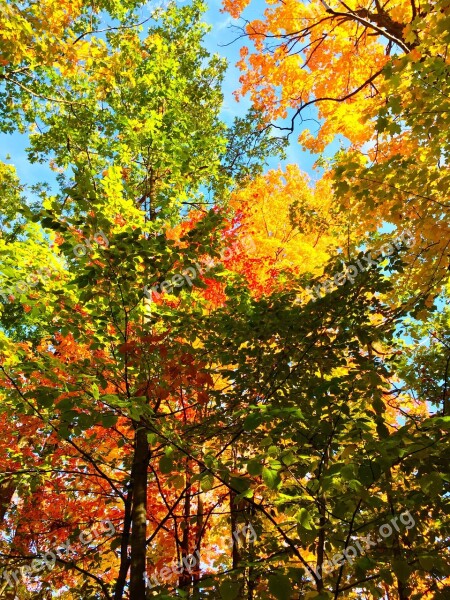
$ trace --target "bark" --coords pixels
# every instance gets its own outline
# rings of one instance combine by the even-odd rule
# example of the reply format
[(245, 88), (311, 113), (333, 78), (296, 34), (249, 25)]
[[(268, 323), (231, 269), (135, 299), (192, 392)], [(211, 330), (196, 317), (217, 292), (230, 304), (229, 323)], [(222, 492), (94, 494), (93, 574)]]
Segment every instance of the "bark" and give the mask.
[(237, 536), (235, 536), (235, 532), (237, 532), (238, 526), (238, 518), (239, 508), (235, 502), (236, 493), (230, 490), (230, 505), (231, 527), (232, 551), (232, 565), (233, 569), (237, 569), (240, 565), (241, 559), (240, 551)]
[(193, 578), (194, 580), (194, 584), (198, 582), (200, 578), (200, 558), (201, 546), (203, 530), (203, 520), (204, 522), (203, 511), (204, 509), (202, 496), (200, 492), (197, 497), (198, 497), (197, 516), (196, 531), (197, 531), (196, 535), (195, 550), (198, 554), (199, 559), (195, 566)]
[[(186, 491), (185, 498), (183, 519), (184, 525), (183, 534), (181, 542), (181, 555), (183, 568), (179, 578), (179, 584), (182, 589), (190, 586), (192, 581), (192, 575), (187, 566), (186, 560), (189, 555), (190, 520), (191, 512), (191, 488), (189, 487)], [(186, 483), (190, 484), (190, 476), (189, 465), (187, 462), (186, 467)]]
[(195, 546), (196, 562), (193, 573), (193, 583), (194, 587), (193, 592), (193, 600), (200, 600), (200, 592), (197, 586), (195, 585), (199, 582), (201, 574), (200, 568), (201, 556), (201, 546), (203, 533), (204, 517), (203, 513), (204, 509), (202, 495), (199, 491), (197, 503), (197, 514), (196, 533)]
[(362, 8), (354, 11), (355, 13), (368, 21), (385, 30), (390, 34), (412, 49), (417, 44), (409, 44), (405, 41), (403, 32), (406, 23), (401, 23), (394, 21), (390, 15), (386, 11), (382, 10), (380, 12), (374, 13), (365, 8)]
[[(317, 558), (317, 572), (321, 577), (317, 580), (316, 585), (317, 590), (320, 594), (324, 588), (323, 578), (324, 576), (323, 569), (323, 565), (325, 557), (325, 536), (326, 514), (326, 499), (324, 494), (321, 494), (318, 498), (319, 503), (320, 523), (320, 528), (318, 537)], [(317, 474), (317, 478), (320, 479), (321, 473), (327, 469), (329, 458), (329, 447), (332, 440), (332, 435), (329, 440), (327, 448), (325, 450), (323, 457), (323, 467), (319, 466)]]
[[(246, 507), (246, 502), (242, 500), (236, 503), (235, 499), (237, 494), (234, 491), (230, 490), (230, 507), (231, 525), (232, 547), (232, 566), (240, 583), (238, 598), (244, 598), (245, 571), (242, 565), (242, 557), (240, 544), (244, 545), (245, 541), (242, 535), (239, 535), (239, 515), (241, 515), (241, 525), (242, 523), (242, 515), (244, 514)], [(247, 525), (247, 519), (245, 523)]]
[(323, 590), (324, 586), (323, 581), (323, 570), (325, 541), (325, 531), (324, 527), (326, 522), (325, 515), (325, 501), (322, 496), (319, 501), (320, 523), (320, 527), (318, 539), (317, 560), (317, 572), (322, 576), (318, 579), (316, 587), (319, 593)]
[[(401, 541), (399, 533), (396, 531), (395, 527), (392, 527), (393, 531), (392, 533), (393, 539), (393, 555), (398, 559), (403, 559), (403, 554)], [(407, 583), (403, 582), (396, 576), (397, 582), (397, 586), (398, 596), (399, 600), (409, 600), (410, 596), (410, 588)], [(387, 495), (388, 501), (391, 507), (391, 513), (394, 517), (396, 513), (394, 507), (394, 500), (393, 496), (390, 491)], [(387, 474), (387, 480), (392, 483), (393, 479), (392, 474), (392, 470), (390, 469)]]
[[(257, 584), (257, 580), (255, 578), (255, 569), (251, 565), (248, 569), (247, 595), (247, 600), (254, 600), (254, 592), (256, 588)], [(249, 506), (250, 518), (250, 523), (253, 524), (255, 519), (256, 513), (256, 509), (254, 505)], [(255, 555), (255, 550), (254, 543), (251, 543), (248, 550), (249, 554), (249, 561), (253, 562)]]
[(125, 508), (124, 523), (121, 544), (121, 553), (119, 573), (117, 579), (114, 600), (122, 600), (127, 577), (129, 566), (130, 568), (130, 560), (128, 554), (128, 548), (130, 540), (130, 532), (132, 520), (132, 490), (130, 490), (125, 501)]
[(135, 436), (135, 447), (132, 471), (132, 511), (131, 554), (130, 591), (129, 600), (144, 600), (146, 584), (145, 578), (146, 572), (146, 536), (148, 469), (150, 454), (147, 439), (147, 433), (145, 428), (141, 424), (137, 424)]

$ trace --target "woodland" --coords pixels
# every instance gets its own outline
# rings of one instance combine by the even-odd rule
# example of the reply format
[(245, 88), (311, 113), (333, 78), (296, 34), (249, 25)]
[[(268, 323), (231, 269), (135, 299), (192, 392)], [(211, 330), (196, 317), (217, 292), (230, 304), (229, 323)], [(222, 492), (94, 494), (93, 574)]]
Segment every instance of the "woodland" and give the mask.
[[(240, 55), (234, 91), (242, 112), (230, 120), (223, 113), (227, 59), (206, 49), (206, 3), (200, 1), (80, 0), (0, 1), (0, 549), (0, 598), (7, 600), (450, 600), (450, 307), (450, 171), (450, 4), (448, 0), (226, 0), (221, 9), (233, 24)], [(23, 180), (8, 142), (26, 136), (28, 162), (43, 173), (38, 181)], [(285, 157), (293, 145), (315, 157), (314, 169), (308, 173)]]

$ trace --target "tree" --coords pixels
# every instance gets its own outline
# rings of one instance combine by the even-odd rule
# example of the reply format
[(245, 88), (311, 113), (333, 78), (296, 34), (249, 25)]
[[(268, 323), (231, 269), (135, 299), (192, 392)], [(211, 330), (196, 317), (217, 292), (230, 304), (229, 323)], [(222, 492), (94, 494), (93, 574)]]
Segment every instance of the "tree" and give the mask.
[[(7, 165), (0, 170), (5, 202), (1, 242), (6, 259), (0, 278), (7, 289), (39, 266), (53, 266), (56, 273), (16, 297), (2, 296), (0, 446), (0, 490), (2, 594), (9, 597), (139, 600), (146, 598), (279, 599), (304, 598), (444, 598), (448, 590), (447, 423), (447, 317), (433, 314), (432, 300), (440, 288), (397, 283), (418, 246), (396, 239), (396, 233), (380, 232), (358, 204), (371, 187), (349, 189), (351, 161), (373, 134), (383, 111), (377, 96), (357, 100), (372, 117), (356, 131), (352, 115), (324, 114), (334, 133), (355, 133), (353, 145), (314, 186), (294, 165), (264, 172), (265, 160), (285, 147), (267, 125), (273, 108), (261, 104), (228, 127), (219, 119), (224, 61), (208, 55), (203, 46), (202, 3), (190, 5), (170, 6), (155, 19), (140, 25), (137, 4), (77, 6), (64, 18), (58, 13), (47, 29), (43, 20), (16, 56), (10, 44), (3, 91), (3, 128), (31, 128), (29, 158), (54, 169), (57, 182), (28, 189)], [(342, 15), (322, 4), (287, 4), (311, 25), (310, 16), (318, 12), (344, 30), (325, 52), (319, 44), (309, 64), (337, 64), (349, 59), (351, 43), (386, 64), (386, 45), (368, 34), (357, 40), (354, 18), (386, 22), (394, 36), (399, 15), (375, 6), (373, 18), (356, 7)], [(421, 342), (430, 325), (439, 344), (421, 349), (406, 336)], [(283, 64), (274, 61), (267, 74), (289, 86)], [(14, 11), (9, 27), (21, 37), (27, 28)], [(340, 69), (336, 81), (300, 74), (314, 85), (339, 85)], [(371, 66), (351, 74), (349, 85), (372, 76)], [(380, 260), (365, 260), (369, 248), (389, 247)], [(392, 156), (396, 145), (388, 137), (378, 142)], [(396, 109), (394, 101), (384, 114), (390, 130)], [(349, 227), (349, 214), (358, 207), (361, 221)], [(285, 7), (276, 5), (267, 20), (281, 18)], [(375, 81), (389, 85), (389, 66)], [(26, 21), (35, 7), (20, 7)], [(63, 41), (53, 46), (52, 27)], [(440, 402), (438, 415), (427, 401)], [(326, 139), (327, 120), (317, 143)], [(419, 44), (404, 37), (413, 52)]]
[[(321, 151), (339, 135), (343, 137), (347, 147), (335, 156), (332, 167), (335, 195), (356, 242), (388, 223), (401, 230), (407, 226), (414, 232), (415, 240), (403, 277), (398, 277), (399, 289), (406, 290), (414, 298), (421, 292), (423, 301), (430, 307), (436, 294), (442, 291), (448, 268), (448, 204), (444, 196), (449, 183), (446, 159), (448, 153), (448, 65), (447, 54), (449, 13), (447, 3), (438, 1), (423, 5), (415, 2), (365, 3), (330, 3), (320, 0), (306, 4), (292, 1), (270, 3), (262, 19), (247, 23), (243, 32), (253, 44), (253, 51), (244, 46), (241, 50), (242, 87), (239, 94), (249, 93), (255, 106), (264, 112), (268, 121), (278, 117), (289, 118), (290, 124), (283, 127), (273, 122), (274, 127), (293, 132), (296, 123), (310, 116), (319, 118), (314, 135), (305, 128), (298, 139), (309, 150)], [(225, 2), (225, 8), (236, 18), (250, 2)]]

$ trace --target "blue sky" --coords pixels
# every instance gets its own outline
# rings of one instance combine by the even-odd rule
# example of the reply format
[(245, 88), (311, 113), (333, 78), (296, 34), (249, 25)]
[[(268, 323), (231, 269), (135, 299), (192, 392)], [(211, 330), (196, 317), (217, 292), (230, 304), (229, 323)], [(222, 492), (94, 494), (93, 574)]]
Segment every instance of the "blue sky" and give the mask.
[[(213, 27), (205, 42), (210, 53), (218, 53), (228, 59), (229, 65), (223, 89), (225, 99), (224, 114), (224, 119), (228, 119), (243, 113), (251, 106), (248, 98), (244, 98), (237, 102), (232, 93), (239, 88), (239, 80), (240, 72), (235, 66), (240, 57), (239, 52), (242, 45), (249, 45), (245, 39), (236, 39), (240, 33), (232, 26), (243, 26), (245, 22), (241, 19), (234, 19), (227, 13), (221, 13), (222, 0), (211, 0), (207, 1), (209, 7), (206, 15), (206, 21)], [(302, 151), (297, 141), (300, 130), (291, 135), (291, 142), (287, 151), (287, 160), (282, 163), (296, 163), (313, 178), (317, 178), (317, 172), (313, 172), (312, 167), (317, 157), (307, 152)], [(262, 16), (266, 3), (261, 0), (254, 0), (244, 12), (243, 17), (249, 21)], [(272, 168), (280, 164), (278, 160), (271, 164)]]
[[(221, 12), (221, 0), (209, 0), (205, 20), (210, 24), (212, 28), (205, 41), (208, 50), (212, 53), (217, 53), (226, 58), (229, 64), (223, 87), (224, 96), (223, 119), (229, 124), (235, 116), (244, 114), (250, 105), (248, 98), (244, 98), (237, 102), (232, 93), (239, 88), (239, 71), (235, 65), (239, 58), (239, 48), (246, 43), (243, 39), (230, 43), (237, 38), (237, 32), (232, 25), (242, 25), (244, 21), (232, 19), (229, 14)], [(41, 181), (54, 182), (54, 173), (44, 164), (32, 164), (28, 161), (26, 151), (28, 136), (24, 134), (15, 133), (12, 135), (0, 134), (0, 160), (6, 161), (8, 154), (12, 158), (8, 161), (16, 167), (20, 180), (24, 183), (31, 185)], [(283, 165), (287, 163), (296, 163), (315, 180), (320, 174), (312, 170), (312, 166), (317, 157), (301, 150), (297, 141), (300, 131), (296, 131), (291, 137), (291, 142), (287, 152), (287, 159), (281, 163)], [(245, 11), (244, 16), (250, 20), (259, 16), (266, 5), (261, 0), (257, 0)], [(167, 0), (151, 0), (147, 6), (163, 5)], [(270, 163), (270, 167), (275, 168), (280, 165), (280, 160), (276, 159)], [(258, 13), (253, 7), (258, 6)]]

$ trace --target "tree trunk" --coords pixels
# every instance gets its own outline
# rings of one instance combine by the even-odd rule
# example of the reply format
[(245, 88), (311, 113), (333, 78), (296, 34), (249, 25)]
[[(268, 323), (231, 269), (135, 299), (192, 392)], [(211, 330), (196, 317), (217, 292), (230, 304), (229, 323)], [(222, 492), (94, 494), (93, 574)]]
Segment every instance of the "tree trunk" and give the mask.
[(131, 550), (130, 595), (130, 600), (144, 600), (146, 584), (145, 578), (146, 570), (146, 535), (148, 468), (150, 457), (148, 445), (146, 429), (139, 423), (136, 430), (135, 437), (135, 448), (132, 471), (132, 517)]
[[(256, 575), (255, 570), (253, 566), (249, 566), (248, 571), (247, 594), (247, 600), (254, 600), (254, 590), (256, 589), (257, 583), (255, 576)], [(257, 540), (253, 540), (253, 543), (250, 543), (248, 550), (249, 560), (250, 564), (254, 561), (255, 557), (255, 551), (254, 542)], [(256, 510), (255, 506), (252, 504), (249, 508), (250, 518), (250, 522), (251, 526), (255, 522)]]
[[(186, 491), (185, 498), (183, 520), (184, 526), (181, 544), (181, 555), (183, 568), (179, 578), (179, 584), (180, 588), (186, 588), (190, 587), (192, 580), (192, 574), (187, 565), (187, 558), (189, 555), (190, 522), (191, 512), (191, 488), (189, 487)], [(186, 461), (186, 483), (189, 484), (191, 478), (189, 461)]]
[(132, 489), (130, 489), (126, 497), (125, 504), (124, 524), (121, 542), (121, 553), (119, 573), (117, 579), (114, 597), (114, 600), (122, 600), (127, 577), (128, 570), (130, 566), (130, 560), (128, 556), (128, 548), (130, 540), (130, 533), (132, 518)]
[[(243, 499), (236, 503), (235, 499), (237, 494), (232, 490), (230, 490), (230, 506), (232, 546), (232, 567), (235, 571), (234, 576), (240, 585), (238, 598), (244, 598), (245, 578), (245, 570), (242, 564), (241, 544), (243, 549), (245, 545), (245, 540), (240, 532), (240, 528), (244, 524), (242, 523), (245, 513), (246, 507), (246, 503)], [(249, 523), (245, 517), (245, 524)]]
[(201, 573), (200, 565), (201, 559), (201, 547), (203, 534), (204, 516), (204, 508), (201, 490), (199, 485), (199, 492), (197, 496), (197, 520), (196, 525), (195, 546), (194, 555), (196, 560), (193, 571), (193, 592), (192, 596), (193, 600), (200, 600), (201, 596), (198, 587), (198, 582), (200, 581)]
[(232, 569), (238, 569), (241, 561), (240, 550), (239, 546), (237, 533), (238, 529), (238, 515), (240, 506), (236, 505), (235, 501), (236, 493), (230, 489), (230, 508), (231, 524), (230, 522), (231, 527), (232, 551)]

